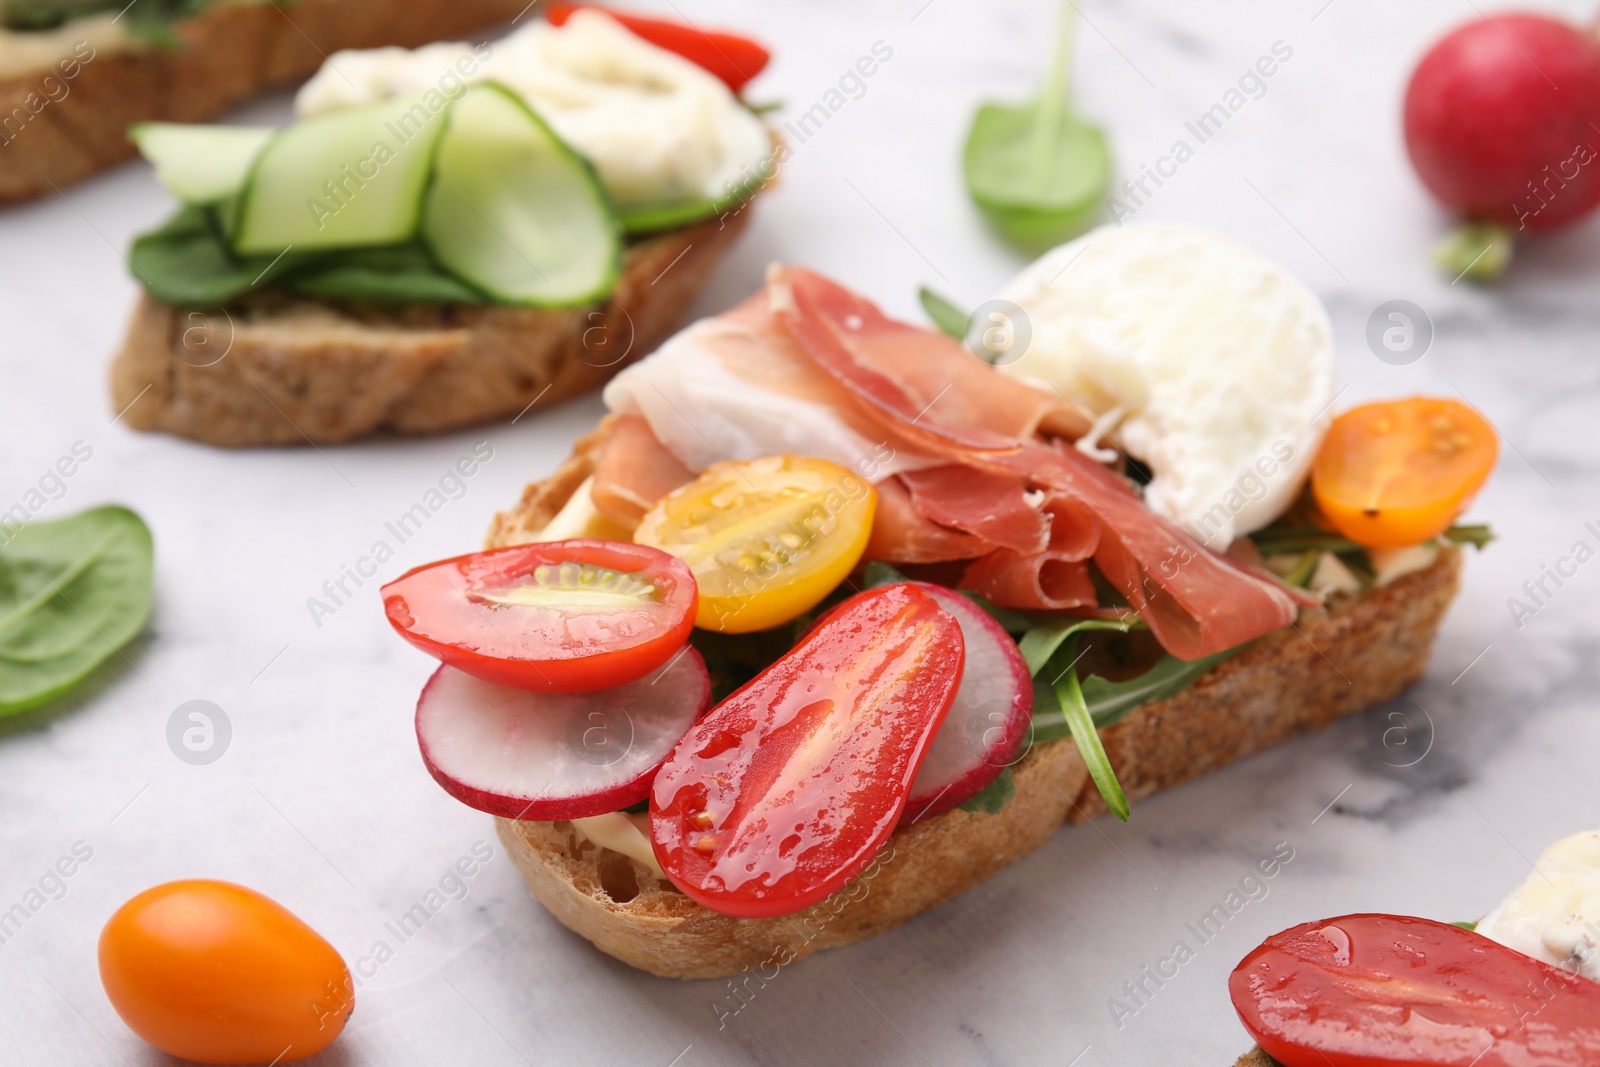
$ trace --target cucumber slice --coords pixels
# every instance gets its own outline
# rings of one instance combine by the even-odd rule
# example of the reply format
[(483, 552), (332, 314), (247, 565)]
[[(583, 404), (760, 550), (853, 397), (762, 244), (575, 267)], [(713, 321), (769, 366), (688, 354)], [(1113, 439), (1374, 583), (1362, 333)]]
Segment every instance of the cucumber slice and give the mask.
[(154, 167), (157, 179), (176, 197), (190, 204), (208, 204), (226, 199), (242, 187), (253, 162), (273, 132), (271, 128), (150, 122), (136, 125), (129, 130), (129, 136), (144, 157)]
[(421, 94), (338, 111), (295, 123), (276, 134), (258, 156), (242, 191), (231, 237), (235, 253), (275, 253), (291, 247), (301, 251), (403, 243), (413, 237), (435, 147), (448, 122), (449, 100), (437, 89)]
[(420, 236), (439, 263), (462, 279), (503, 303), (542, 307), (579, 306), (609, 294), (620, 271), (622, 248), (620, 223), (591, 166), (568, 147), (516, 95), (495, 84), (474, 87), (454, 104), (435, 160), (433, 177), (424, 202)]

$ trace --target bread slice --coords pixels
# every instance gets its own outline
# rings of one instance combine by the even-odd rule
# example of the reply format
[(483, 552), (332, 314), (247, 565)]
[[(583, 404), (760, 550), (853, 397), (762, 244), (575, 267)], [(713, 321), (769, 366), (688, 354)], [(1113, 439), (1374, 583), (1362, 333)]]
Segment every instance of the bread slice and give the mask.
[(0, 204), (51, 193), (133, 156), (136, 150), (127, 137), (128, 126), (144, 121), (206, 122), (256, 94), (307, 79), (336, 50), (394, 45), (411, 47), (459, 37), (486, 26), (512, 19), (526, 8), (527, 0), (297, 0), (290, 2), (223, 2), (174, 25), (175, 46), (142, 45), (124, 50), (98, 49), (85, 61), (61, 70), (44, 70), (0, 80), (0, 119), (12, 118), (0, 149)]
[(1236, 1061), (1235, 1067), (1279, 1067), (1279, 1063), (1257, 1046)]
[(500, 306), (436, 305), (379, 306), (266, 292), (219, 309), (174, 307), (142, 294), (111, 372), (112, 408), (134, 429), (166, 432), (220, 446), (251, 446), (341, 442), (379, 431), (413, 434), (433, 433), (517, 415), (536, 401), (545, 405), (591, 390), (670, 335), (726, 249), (748, 223), (748, 205), (736, 212), (629, 244), (617, 286), (604, 304), (577, 309), (537, 310)]
[[(896, 832), (874, 862), (847, 887), (806, 911), (782, 918), (744, 919), (726, 916), (699, 906), (636, 861), (587, 841), (568, 823), (497, 820), (498, 835), (533, 893), (563, 924), (628, 964), (661, 976), (686, 979), (721, 977), (749, 970), (764, 973), (821, 949), (844, 946), (881, 932), (967, 890), (1043, 844), (1063, 821), (1082, 822), (1106, 810), (1072, 741), (1039, 744), (1015, 767), (1015, 795), (997, 815), (956, 810)], [(1395, 696), (1423, 674), (1440, 622), (1457, 589), (1461, 551), (1447, 547), (1430, 568), (1303, 614), (1297, 625), (1263, 637), (1170, 699), (1144, 705), (1101, 735), (1129, 800), (1138, 800)], [(491, 548), (530, 539), (592, 471), (607, 428), (604, 422), (549, 479), (529, 486), (517, 508), (497, 516), (486, 539)]]

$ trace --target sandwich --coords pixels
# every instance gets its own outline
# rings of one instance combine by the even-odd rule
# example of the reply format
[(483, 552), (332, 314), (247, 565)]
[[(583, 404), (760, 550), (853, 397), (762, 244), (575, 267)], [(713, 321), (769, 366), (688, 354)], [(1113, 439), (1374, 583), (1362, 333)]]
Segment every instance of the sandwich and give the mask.
[(1522, 883), (1481, 921), (1449, 923), (1409, 916), (1361, 913), (1306, 923), (1271, 936), (1243, 959), (1229, 979), (1230, 995), (1243, 1023), (1260, 1044), (1236, 1062), (1236, 1067), (1361, 1067), (1371, 1064), (1449, 1067), (1453, 1065), (1575, 1067), (1600, 1063), (1600, 830), (1565, 837), (1548, 848)]
[(754, 74), (767, 55), (754, 41), (590, 9), (555, 8), (496, 42), (338, 53), (297, 93), (297, 121), (283, 129), (143, 123), (130, 134), (182, 207), (164, 226), (135, 240), (128, 263), (144, 291), (111, 371), (112, 406), (128, 425), (227, 446), (341, 442), (376, 432), (434, 433), (521, 413), (595, 387), (669, 334), (721, 256), (749, 220), (749, 203), (773, 172), (776, 144), (762, 120), (729, 86)]
[(516, 17), (525, 5), (517, 0), (293, 0), (253, 3), (224, 0), (5, 0), (0, 5), (0, 204), (49, 194), (134, 156), (125, 131), (136, 122), (203, 122), (262, 92), (303, 81), (334, 51), (391, 46), (415, 46), (460, 35)]
[(689, 979), (757, 973), (876, 934), (975, 885), (1045, 842), (1063, 821), (1130, 815), (1130, 803), (1394, 696), (1421, 675), (1458, 580), (1463, 544), (1484, 544), (1488, 531), (1456, 521), (1496, 462), (1495, 431), (1468, 406), (1425, 397), (1363, 405), (1333, 417), (1332, 339), (1321, 303), (1283, 271), (1217, 237), (1179, 227), (1099, 230), (1045, 257), (1007, 290), (1008, 324), (974, 317), (975, 337), (1027, 323), (1028, 347), (972, 343), (892, 319), (864, 297), (808, 269), (773, 267), (763, 288), (740, 307), (690, 326), (606, 386), (607, 418), (490, 527), (486, 550), (417, 568), (383, 587), (386, 617), (400, 635), (441, 662), (416, 708), (418, 743), (431, 776), (456, 799), (497, 816), (499, 835), (537, 900), (602, 951), (658, 975)]

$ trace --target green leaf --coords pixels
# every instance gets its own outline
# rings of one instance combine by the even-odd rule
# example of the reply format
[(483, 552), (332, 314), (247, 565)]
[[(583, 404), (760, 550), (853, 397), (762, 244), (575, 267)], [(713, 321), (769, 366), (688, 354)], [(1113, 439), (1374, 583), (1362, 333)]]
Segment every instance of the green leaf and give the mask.
[(1009, 634), (1015, 636), (1023, 634), (1035, 625), (1035, 620), (1026, 613), (998, 606), (977, 593), (965, 590), (956, 590), (974, 603), (988, 614)]
[(1477, 549), (1481, 550), (1496, 537), (1487, 524), (1474, 524), (1472, 525), (1454, 525), (1447, 529), (1442, 536), (1446, 540), (1456, 544), (1471, 544)]
[(1069, 102), (1068, 76), (1072, 47), (1075, 8), (1071, 0), (1064, 0), (1061, 10), (1056, 51), (1050, 73), (1037, 98), (1023, 105), (986, 103), (977, 111), (963, 151), (963, 170), (969, 194), (991, 224), (1004, 238), (1029, 249), (1055, 245), (1083, 230), (1096, 215), (1110, 179), (1111, 154), (1101, 129), (1077, 117)]
[[(1338, 534), (1312, 526), (1298, 527), (1270, 526), (1264, 529), (1253, 532), (1249, 536), (1263, 554), (1297, 554), (1313, 550), (1330, 552), (1339, 555), (1354, 553), (1365, 555), (1366, 551), (1362, 546)], [(1444, 540), (1457, 544), (1471, 544), (1480, 550), (1496, 537), (1487, 525), (1452, 525), (1440, 535)]]
[(905, 575), (889, 564), (879, 561), (871, 561), (864, 570), (862, 585), (862, 590), (909, 581)]
[(324, 253), (285, 280), (286, 287), (308, 296), (381, 302), (486, 304), (492, 302), (487, 296), (439, 267), (423, 248), (415, 244), (391, 247)]
[(1282, 576), (1283, 582), (1287, 585), (1303, 588), (1308, 587), (1311, 580), (1314, 576), (1323, 553), (1317, 549), (1307, 549), (1300, 557), (1289, 571)]
[(151, 294), (164, 302), (181, 305), (204, 305), (222, 303), (250, 290), (258, 284), (265, 286), (300, 263), (300, 258), (290, 253), (275, 260), (270, 256), (237, 257), (229, 250), (212, 209), (188, 204), (159, 229), (136, 238), (129, 256), (131, 271)]
[[(1151, 669), (1132, 679), (1114, 683), (1093, 674), (1081, 681), (1081, 689), (1092, 720), (1097, 728), (1104, 729), (1117, 723), (1143, 704), (1174, 697), (1197, 679), (1244, 647), (1239, 646), (1195, 661), (1184, 661), (1165, 653)], [(1070, 731), (1054, 687), (1044, 678), (1035, 681), (1035, 701), (1030, 733), (1036, 744), (1068, 737)]]
[(1476, 931), (1478, 923), (1467, 921), (1458, 921), (1450, 924), (1469, 931)]
[[(1068, 728), (1095, 783), (1112, 814), (1125, 822), (1129, 817), (1129, 804), (1108, 758), (1085, 700), (1075, 667), (1069, 667), (1053, 687)], [(1077, 642), (1074, 638), (1065, 649), (1070, 653)]]
[(924, 310), (940, 331), (959, 341), (965, 340), (971, 315), (962, 310), (952, 302), (924, 286), (919, 289), (919, 300)]
[(1057, 617), (1035, 624), (1019, 639), (1019, 648), (1031, 674), (1037, 676), (1069, 636), (1091, 630), (1109, 630), (1127, 632), (1138, 625), (1137, 619), (1117, 620), (1065, 617)]
[(144, 629), (152, 605), (152, 544), (149, 529), (133, 511), (105, 505), (63, 520), (29, 523), (15, 530), (0, 524), (0, 537), (8, 537), (0, 548), (0, 716), (39, 707), (72, 687)]
[(1487, 222), (1467, 222), (1453, 230), (1432, 252), (1433, 261), (1454, 281), (1463, 278), (1476, 283), (1488, 283), (1497, 280), (1511, 263), (1515, 241), (1515, 232), (1506, 226)]
[(638, 236), (679, 228), (737, 210), (754, 197), (770, 175), (767, 161), (765, 159), (756, 173), (718, 197), (649, 205), (637, 205), (619, 208), (618, 213), (625, 235)]
[(1015, 794), (1014, 774), (1009, 765), (985, 788), (958, 806), (963, 810), (974, 813), (999, 814), (1006, 804)]

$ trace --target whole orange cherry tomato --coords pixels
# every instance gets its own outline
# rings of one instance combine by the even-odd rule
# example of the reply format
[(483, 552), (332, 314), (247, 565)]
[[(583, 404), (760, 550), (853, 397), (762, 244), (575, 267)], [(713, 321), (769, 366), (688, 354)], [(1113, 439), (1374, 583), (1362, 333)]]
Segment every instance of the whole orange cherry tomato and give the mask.
[(156, 886), (133, 897), (115, 912), (101, 933), (98, 953), (101, 979), (110, 1002), (127, 1025), (144, 1040), (172, 1056), (207, 1064), (246, 1064), (297, 1061), (323, 1049), (340, 1034), (353, 1007), (353, 987), (348, 969), (337, 951), (299, 918), (266, 896), (237, 884), (210, 880), (182, 880)]
[(1354, 408), (1335, 419), (1311, 470), (1312, 490), (1320, 510), (1340, 534), (1363, 546), (1379, 548), (1403, 547), (1418, 544), (1442, 534), (1473, 499), (1495, 465), (1499, 446), (1494, 428), (1472, 408), (1451, 399), (1413, 398), (1405, 400), (1373, 403)]

